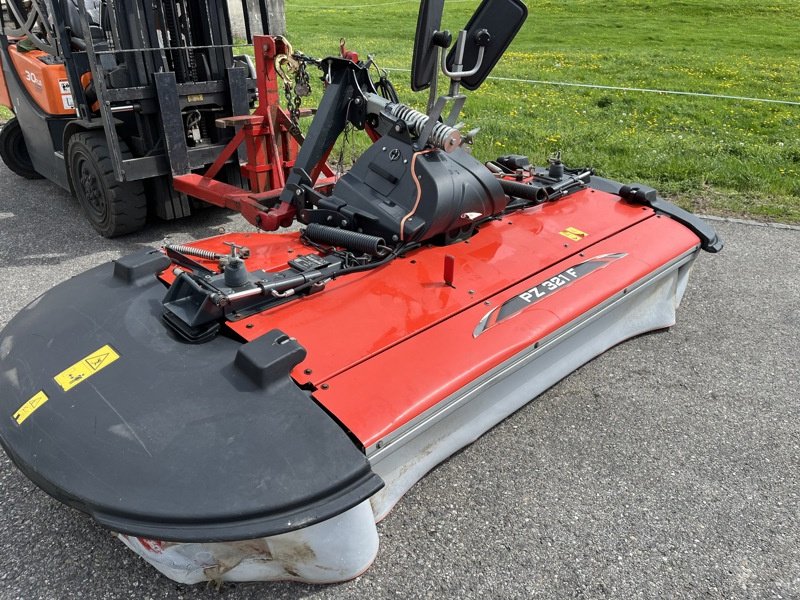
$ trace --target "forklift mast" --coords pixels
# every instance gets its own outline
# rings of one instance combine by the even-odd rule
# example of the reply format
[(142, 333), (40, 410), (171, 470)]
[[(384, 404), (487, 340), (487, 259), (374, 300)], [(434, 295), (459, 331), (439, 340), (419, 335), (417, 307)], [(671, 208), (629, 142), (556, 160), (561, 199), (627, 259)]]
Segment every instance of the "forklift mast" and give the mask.
[[(214, 127), (218, 119), (248, 115), (257, 98), (254, 65), (248, 56), (235, 54), (235, 42), (251, 43), (254, 35), (270, 33), (266, 0), (242, 0), (247, 41), (233, 40), (227, 0), (2, 0), (3, 21), (0, 36), (4, 84), (0, 86), (0, 101), (10, 105), (20, 126), (33, 171), (74, 192), (85, 209), (80, 181), (100, 177), (107, 168), (109, 178), (96, 187), (147, 199), (147, 212), (166, 219), (186, 216), (192, 211), (189, 199), (172, 186), (172, 177), (191, 173), (212, 164), (234, 135), (230, 130)], [(235, 156), (222, 170), (221, 177), (234, 186), (245, 185)], [(86, 169), (87, 155), (96, 153), (89, 158), (100, 166)], [(132, 227), (124, 226), (118, 231), (100, 232), (115, 236)], [(49, 101), (39, 94), (43, 91), (52, 91)], [(87, 203), (91, 205), (93, 194), (86, 192)], [(97, 149), (104, 136), (106, 147)], [(77, 142), (71, 154), (71, 141)], [(77, 165), (70, 165), (74, 154)]]

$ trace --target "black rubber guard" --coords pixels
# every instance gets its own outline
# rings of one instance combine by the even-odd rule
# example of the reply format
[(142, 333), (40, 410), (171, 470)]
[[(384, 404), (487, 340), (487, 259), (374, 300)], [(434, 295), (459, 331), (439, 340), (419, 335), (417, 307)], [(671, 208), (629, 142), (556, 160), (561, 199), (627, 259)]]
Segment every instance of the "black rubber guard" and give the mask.
[[(367, 499), (384, 485), (372, 471), (365, 457), (338, 424), (289, 378), (289, 370), (306, 356), (303, 347), (278, 330), (247, 344), (220, 335), (206, 344), (190, 345), (178, 341), (161, 322), (161, 301), (166, 289), (152, 274), (166, 266), (160, 254), (144, 253), (122, 260), (123, 266), (107, 263), (56, 286), (20, 312), (0, 335), (0, 442), (13, 461), (33, 482), (57, 499), (83, 511), (111, 530), (160, 540), (198, 542), (247, 539), (292, 531), (335, 516)], [(64, 391), (53, 377), (108, 344), (120, 357)], [(42, 390), (49, 399), (19, 424), (14, 416), (22, 405)]]
[(700, 240), (702, 249), (710, 253), (717, 253), (723, 249), (724, 243), (713, 227), (697, 216), (660, 197), (654, 188), (638, 183), (624, 185), (617, 182), (596, 176), (592, 176), (589, 187), (618, 195), (624, 200), (633, 203), (648, 206), (658, 212), (667, 215), (691, 230)]

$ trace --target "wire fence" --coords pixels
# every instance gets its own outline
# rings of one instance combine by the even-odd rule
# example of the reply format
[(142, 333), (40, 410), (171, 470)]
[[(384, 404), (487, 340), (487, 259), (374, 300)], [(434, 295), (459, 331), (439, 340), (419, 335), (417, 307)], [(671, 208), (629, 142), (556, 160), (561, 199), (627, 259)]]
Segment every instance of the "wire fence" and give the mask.
[[(795, 106), (800, 106), (800, 101), (719, 94), (688, 91), (619, 86), (571, 82), (540, 80), (497, 76), (488, 76), (488, 80), (523, 83), (527, 84), (582, 88), (616, 91), (650, 93), (664, 95), (675, 95), (743, 101)], [(410, 69), (391, 67), (384, 70), (391, 72), (410, 72)]]
[[(592, 89), (625, 92), (630, 92), (707, 98), (773, 104), (791, 106), (800, 106), (800, 101), (791, 100), (711, 93), (691, 91), (649, 88), (615, 85), (609, 85), (562, 81), (541, 80), (498, 76), (490, 76), (486, 79), (491, 80), (550, 86)], [(359, 4), (328, 5), (310, 4), (299, 4), (292, 2), (290, 10), (337, 10), (344, 11), (404, 5), (418, 5), (420, 0), (391, 0)], [(475, 4), (477, 0), (449, 0), (448, 4), (471, 3)], [(390, 72), (410, 72), (410, 69), (394, 67), (384, 69)]]
[[(359, 9), (384, 7), (389, 6), (411, 4), (418, 5), (420, 0), (395, 0), (391, 1), (363, 4), (326, 5), (305, 5), (292, 3), (290, 7), (292, 11), (297, 10), (342, 10), (340, 11)], [(448, 4), (469, 3), (475, 3), (475, 0), (449, 0)]]

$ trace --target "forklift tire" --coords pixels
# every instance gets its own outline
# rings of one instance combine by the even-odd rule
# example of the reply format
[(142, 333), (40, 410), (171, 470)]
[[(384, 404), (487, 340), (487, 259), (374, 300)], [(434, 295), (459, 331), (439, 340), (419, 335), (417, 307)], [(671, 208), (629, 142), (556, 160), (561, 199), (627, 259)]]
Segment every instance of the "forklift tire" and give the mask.
[[(118, 182), (115, 177), (104, 131), (83, 131), (69, 138), (67, 150), (67, 165), (73, 190), (85, 214), (92, 225), (103, 237), (109, 238), (134, 232), (146, 225), (147, 206), (143, 181)], [(132, 156), (126, 144), (120, 139), (120, 148), (123, 158), (131, 158)]]
[(3, 125), (0, 131), (0, 157), (8, 168), (19, 176), (32, 180), (39, 179), (43, 177), (34, 169), (23, 135), (21, 126), (16, 118), (13, 118)]

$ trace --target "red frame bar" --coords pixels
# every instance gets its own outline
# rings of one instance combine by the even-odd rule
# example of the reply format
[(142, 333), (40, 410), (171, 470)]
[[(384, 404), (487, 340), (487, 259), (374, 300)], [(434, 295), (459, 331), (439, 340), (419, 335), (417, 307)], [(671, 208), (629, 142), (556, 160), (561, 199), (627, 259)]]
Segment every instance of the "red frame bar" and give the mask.
[[(173, 177), (173, 185), (176, 190), (214, 205), (238, 211), (253, 225), (267, 231), (291, 225), (295, 215), (294, 206), (284, 203), (270, 207), (270, 203), (278, 198), (285, 185), (287, 176), (294, 166), (303, 136), (292, 131), (291, 119), (281, 106), (275, 57), (291, 52), (284, 38), (260, 35), (253, 38), (254, 45), (259, 103), (252, 114), (224, 118), (217, 121), (218, 126), (237, 128), (235, 135), (203, 175), (190, 174)], [(241, 143), (245, 144), (247, 161), (239, 167), (249, 183), (249, 191), (214, 179), (223, 166), (236, 153)], [(312, 171), (311, 175), (317, 189), (328, 188), (336, 182), (335, 173), (327, 163), (327, 155)]]

